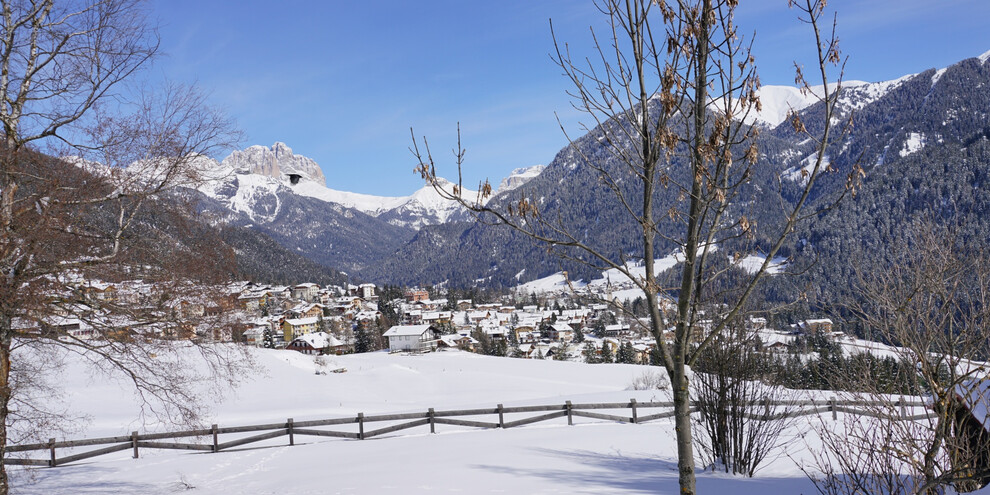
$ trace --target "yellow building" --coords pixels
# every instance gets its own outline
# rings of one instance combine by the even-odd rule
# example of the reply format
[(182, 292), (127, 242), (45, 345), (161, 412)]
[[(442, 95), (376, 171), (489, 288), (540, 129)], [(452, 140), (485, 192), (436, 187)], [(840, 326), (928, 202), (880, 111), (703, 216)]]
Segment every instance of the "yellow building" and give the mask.
[(307, 317), (309, 318), (289, 319), (283, 320), (282, 327), (285, 342), (290, 342), (297, 337), (317, 331), (318, 317)]

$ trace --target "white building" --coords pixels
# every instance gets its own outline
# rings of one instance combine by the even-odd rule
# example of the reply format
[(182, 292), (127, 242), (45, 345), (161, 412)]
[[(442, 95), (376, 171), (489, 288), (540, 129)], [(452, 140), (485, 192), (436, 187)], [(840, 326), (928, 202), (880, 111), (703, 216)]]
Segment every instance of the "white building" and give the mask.
[(358, 286), (358, 296), (366, 300), (375, 297), (375, 290), (376, 288), (374, 284), (366, 283)]
[(437, 347), (439, 338), (439, 333), (435, 328), (430, 325), (398, 325), (392, 327), (382, 335), (389, 339), (389, 349), (392, 351), (414, 351), (418, 352), (432, 350)]

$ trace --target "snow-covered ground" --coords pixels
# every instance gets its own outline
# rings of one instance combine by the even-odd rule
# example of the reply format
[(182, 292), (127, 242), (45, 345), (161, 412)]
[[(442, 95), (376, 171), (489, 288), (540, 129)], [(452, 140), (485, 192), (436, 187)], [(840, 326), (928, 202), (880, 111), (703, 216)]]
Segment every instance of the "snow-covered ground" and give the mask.
[[(296, 446), (288, 447), (286, 437), (215, 454), (143, 449), (139, 459), (131, 459), (129, 450), (53, 469), (11, 468), (16, 494), (177, 493), (299, 494), (464, 493), (677, 493), (676, 449), (670, 420), (634, 425), (578, 419), (573, 427), (563, 419), (505, 430), (473, 430), (440, 424), (435, 435), (426, 426), (364, 441), (296, 436)], [(489, 357), (455, 351), (415, 355), (376, 353), (333, 357), (330, 368), (347, 368), (347, 373), (318, 375), (312, 357), (289, 351), (257, 350), (260, 370), (224, 401), (216, 404), (205, 422), (228, 426), (335, 417), (349, 415), (451, 408), (572, 402), (609, 402), (667, 400), (667, 392), (628, 390), (634, 379), (655, 368), (633, 365), (589, 365), (578, 363)], [(134, 430), (159, 431), (170, 428), (159, 424), (141, 425), (131, 391), (117, 382), (85, 373), (80, 364), (70, 361), (61, 379), (73, 410), (90, 415), (94, 420), (79, 436), (122, 435)], [(796, 464), (807, 459), (806, 444), (797, 428), (787, 433), (786, 449), (752, 479), (699, 471), (699, 492), (747, 494), (815, 492)], [(805, 431), (817, 416), (797, 425)]]
[[(794, 166), (787, 169), (781, 173), (782, 178), (801, 183), (802, 185), (807, 183), (818, 162), (818, 153), (815, 152), (801, 160), (798, 166)], [(826, 154), (820, 166), (820, 170), (824, 170), (827, 166), (830, 158)]]
[[(570, 280), (560, 272), (516, 286), (515, 292), (519, 294), (553, 294), (588, 288), (598, 294), (609, 294), (612, 299), (625, 300), (633, 300), (643, 296), (642, 291), (635, 287), (632, 281), (618, 269), (610, 269), (603, 272), (600, 278), (587, 282), (580, 280)], [(683, 258), (682, 252), (678, 251), (654, 261), (654, 270), (657, 275), (676, 266)], [(738, 260), (738, 266), (748, 273), (755, 273), (761, 266), (766, 257), (759, 254), (750, 254)], [(775, 257), (768, 268), (768, 273), (772, 275), (781, 273), (786, 269), (787, 261), (784, 257)], [(633, 276), (641, 278), (645, 276), (645, 265), (640, 261), (635, 262), (627, 262), (626, 267)], [(517, 278), (522, 276), (524, 272), (519, 272)], [(713, 246), (712, 251), (718, 250)]]
[[(188, 493), (272, 494), (416, 494), (420, 493), (589, 494), (677, 494), (676, 462), (669, 423), (637, 425), (604, 424), (565, 426), (534, 426), (500, 431), (420, 433), (393, 438), (361, 441), (298, 440), (294, 447), (278, 446), (214, 454), (143, 453), (141, 459), (131, 459), (127, 453), (106, 457), (97, 462), (37, 471), (34, 484), (22, 484), (14, 493), (29, 494), (99, 494), (114, 493), (153, 494)], [(761, 495), (776, 493), (814, 493), (814, 488), (800, 473), (780, 463), (751, 480), (720, 474), (700, 473), (698, 483), (699, 493), (724, 493)], [(15, 479), (23, 483), (23, 475)]]
[[(742, 258), (738, 262), (739, 267), (748, 273), (756, 273), (762, 266), (767, 257), (757, 254), (752, 254)], [(786, 269), (787, 259), (779, 256), (774, 258), (768, 266), (767, 273), (773, 275), (782, 273)]]
[[(642, 297), (642, 293), (637, 289), (630, 289), (632, 282), (629, 278), (619, 270), (614, 268), (602, 272), (601, 277), (589, 282), (581, 280), (568, 280), (562, 271), (549, 276), (531, 281), (516, 287), (515, 292), (522, 294), (540, 294), (567, 291), (589, 287), (596, 292), (603, 293), (610, 290), (613, 296), (621, 299)], [(678, 251), (663, 258), (656, 259), (654, 263), (655, 273), (659, 274), (675, 266), (682, 257)], [(632, 275), (640, 278), (645, 276), (645, 265), (641, 262), (627, 262), (626, 268)], [(623, 289), (628, 289), (632, 291), (626, 294)], [(622, 297), (617, 292), (622, 292)]]
[(904, 157), (916, 152), (924, 148), (926, 144), (927, 140), (924, 134), (920, 133), (910, 132), (907, 136), (902, 149), (899, 152), (899, 156)]

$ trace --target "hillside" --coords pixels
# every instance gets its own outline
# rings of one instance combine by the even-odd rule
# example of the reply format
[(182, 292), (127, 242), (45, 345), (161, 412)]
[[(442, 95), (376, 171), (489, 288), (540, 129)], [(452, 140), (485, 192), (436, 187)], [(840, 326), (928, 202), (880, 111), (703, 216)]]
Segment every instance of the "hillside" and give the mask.
[[(990, 95), (982, 89), (990, 85), (990, 67), (985, 56), (967, 59), (949, 67), (876, 83), (849, 82), (840, 94), (838, 108), (842, 122), (852, 118), (848, 134), (828, 148), (827, 157), (837, 172), (824, 175), (816, 184), (809, 208), (824, 208), (846, 191), (846, 176), (858, 163), (867, 175), (857, 197), (847, 199), (841, 208), (824, 212), (820, 222), (805, 223), (780, 254), (794, 257), (801, 267), (821, 259), (816, 273), (839, 273), (850, 252), (848, 247), (862, 239), (862, 247), (872, 249), (897, 239), (878, 230), (883, 224), (888, 232), (921, 214), (951, 207), (951, 223), (965, 226), (973, 249), (990, 247), (984, 230), (983, 200), (987, 187), (982, 178), (990, 164), (980, 144), (989, 133), (986, 124), (990, 109)], [(449, 283), (455, 286), (474, 285), (510, 286), (566, 270), (572, 278), (589, 280), (599, 273), (580, 264), (561, 260), (517, 233), (484, 223), (425, 227), (384, 264), (361, 272), (362, 277), (373, 280), (389, 279), (393, 283)], [(515, 199), (523, 194), (539, 203), (543, 216), (555, 219), (582, 240), (607, 253), (623, 253), (630, 259), (641, 258), (632, 221), (593, 172), (579, 165), (575, 151), (564, 148), (538, 177), (508, 196)], [(812, 144), (796, 134), (789, 123), (779, 123), (780, 106), (791, 105), (798, 109), (814, 135), (823, 107), (809, 98), (797, 99), (783, 87), (764, 88), (770, 104), (757, 121), (761, 126), (779, 125), (762, 133), (758, 142), (761, 159), (739, 206), (758, 226), (755, 242), (727, 247), (743, 251), (763, 248), (780, 219), (780, 202), (793, 203), (800, 188), (800, 170), (813, 160)], [(598, 139), (597, 129), (575, 140), (576, 149), (619, 177), (623, 174)], [(838, 293), (842, 277), (815, 280), (823, 295)], [(674, 199), (659, 192), (656, 198), (656, 218), (664, 218)], [(680, 225), (662, 220), (660, 230), (675, 236)], [(677, 247), (660, 240), (659, 253), (666, 256)], [(622, 182), (627, 194), (637, 195), (631, 180)], [(436, 260), (457, 260), (457, 270)], [(677, 179), (678, 159), (671, 164)], [(806, 249), (812, 237), (814, 250)], [(891, 209), (876, 206), (888, 202)], [(808, 278), (794, 283), (807, 285)]]

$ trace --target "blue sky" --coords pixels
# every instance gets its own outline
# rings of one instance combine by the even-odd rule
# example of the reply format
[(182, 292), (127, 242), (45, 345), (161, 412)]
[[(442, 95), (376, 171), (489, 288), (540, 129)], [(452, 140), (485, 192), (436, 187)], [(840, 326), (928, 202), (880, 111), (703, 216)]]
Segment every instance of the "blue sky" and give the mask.
[[(212, 102), (225, 108), (245, 134), (244, 146), (282, 141), (320, 164), (331, 188), (378, 195), (407, 195), (423, 184), (413, 172), (409, 128), (428, 137), (441, 165), (450, 165), (458, 121), (467, 153), (466, 184), (488, 177), (495, 183), (515, 167), (549, 163), (566, 142), (554, 116), (557, 111), (568, 130), (577, 134), (579, 115), (569, 107), (568, 84), (548, 55), (553, 50), (548, 21), (551, 17), (559, 39), (569, 42), (573, 53), (591, 54), (588, 26), (601, 26), (602, 18), (589, 0), (533, 0), (285, 1), (153, 0), (151, 15), (159, 24), (164, 56), (156, 62), (152, 76), (197, 85), (210, 93)], [(838, 13), (838, 31), (844, 55), (849, 55), (845, 78), (872, 81), (886, 80), (952, 63), (990, 50), (990, 2), (979, 0), (830, 0), (829, 7)], [(757, 32), (754, 50), (763, 84), (793, 84), (793, 61), (803, 61), (813, 48), (809, 31), (786, 6), (786, 0), (744, 0), (736, 19), (744, 33)]]

